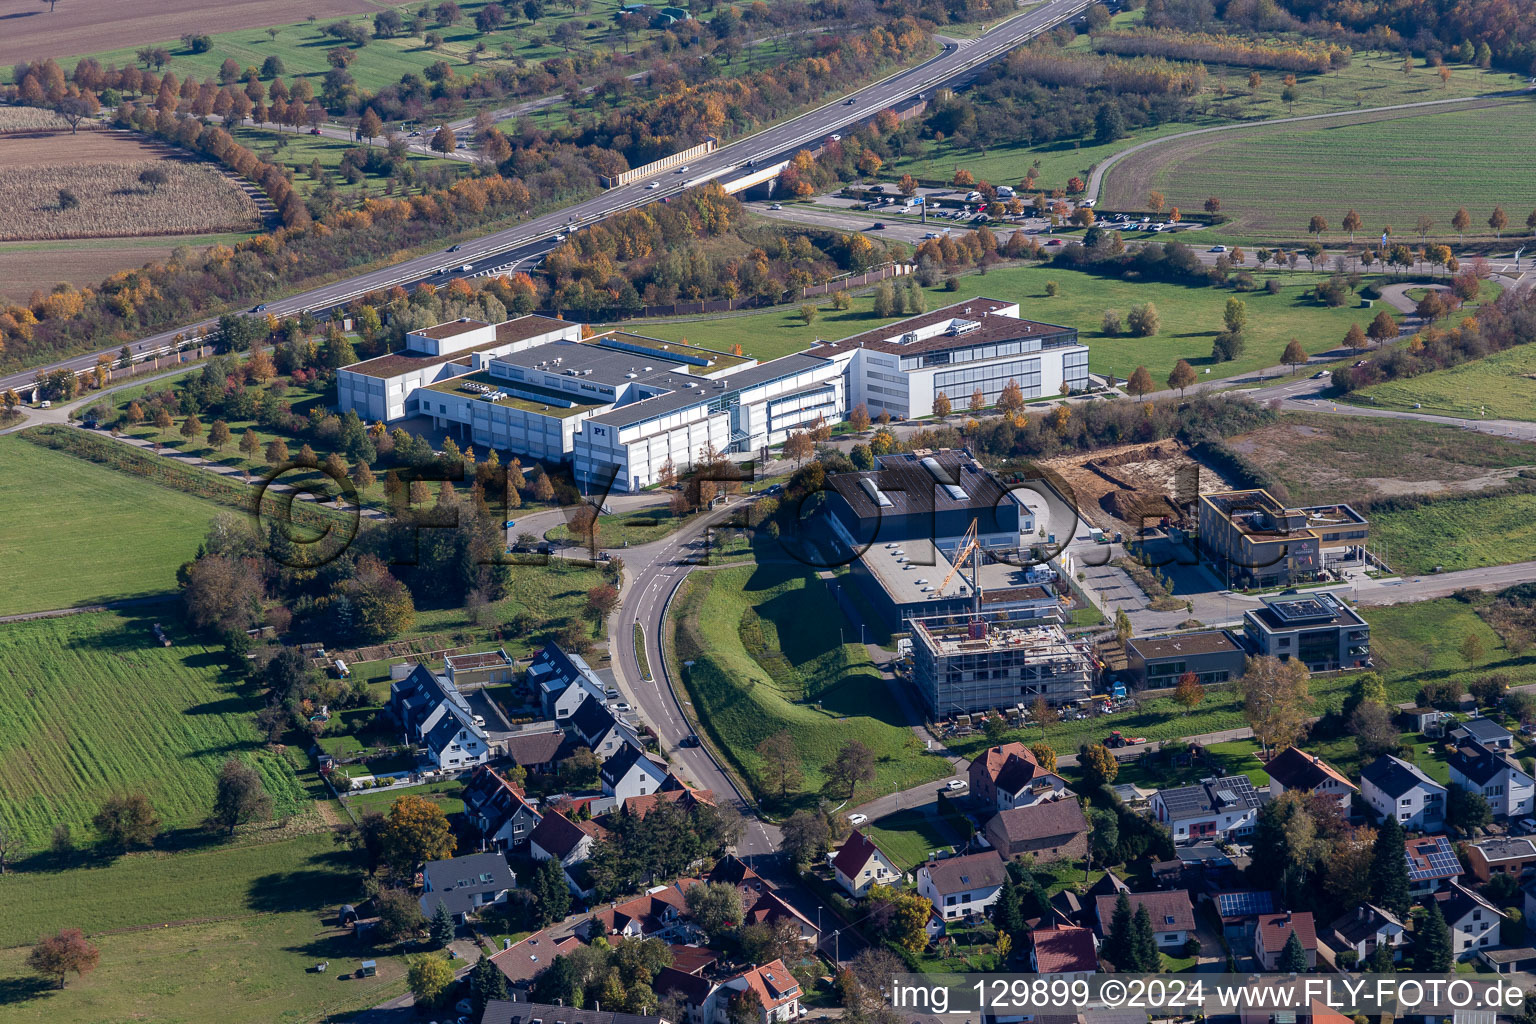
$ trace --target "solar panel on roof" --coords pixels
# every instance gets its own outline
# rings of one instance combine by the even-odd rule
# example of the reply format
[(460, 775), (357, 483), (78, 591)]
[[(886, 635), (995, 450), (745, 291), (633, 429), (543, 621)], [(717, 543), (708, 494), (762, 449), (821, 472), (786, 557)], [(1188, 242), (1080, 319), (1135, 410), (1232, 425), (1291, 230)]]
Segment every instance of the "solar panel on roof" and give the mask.
[(1283, 621), (1296, 622), (1314, 619), (1333, 618), (1334, 608), (1331, 601), (1314, 597), (1301, 597), (1293, 599), (1269, 603), (1270, 610)]
[(1226, 917), (1247, 916), (1273, 912), (1274, 908), (1273, 893), (1269, 891), (1243, 891), (1217, 894), (1219, 916)]

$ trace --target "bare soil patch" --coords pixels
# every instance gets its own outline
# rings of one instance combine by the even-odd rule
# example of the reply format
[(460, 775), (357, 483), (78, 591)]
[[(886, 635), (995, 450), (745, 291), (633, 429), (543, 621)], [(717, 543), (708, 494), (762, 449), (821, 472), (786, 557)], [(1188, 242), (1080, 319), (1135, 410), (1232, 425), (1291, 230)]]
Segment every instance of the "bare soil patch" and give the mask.
[(376, 7), (367, 0), (311, 0), (300, 6), (286, 0), (111, 0), (107, 2), (64, 0), (50, 12), (47, 0), (0, 0), (0, 63), (8, 65), (23, 59), (61, 58), (138, 45), (174, 41), (187, 31), (208, 33), (288, 23), (310, 13), (322, 18), (370, 11)]
[(1167, 440), (1152, 443), (1126, 445), (1049, 460), (1042, 465), (1061, 476), (1071, 488), (1085, 519), (1102, 529), (1130, 534), (1140, 529), (1146, 519), (1167, 516), (1176, 518), (1182, 513), (1177, 498), (1190, 496), (1196, 487), (1201, 494), (1230, 488), (1231, 484), (1219, 474), (1190, 458), (1187, 448), (1177, 441)]
[[(259, 214), (252, 199), (216, 167), (120, 132), (90, 131), (73, 134), (66, 132), (35, 132), (0, 135), (0, 240), (20, 240), (150, 236), (248, 230), (259, 224)], [(156, 187), (139, 181), (140, 173), (152, 167), (164, 171), (166, 181)]]

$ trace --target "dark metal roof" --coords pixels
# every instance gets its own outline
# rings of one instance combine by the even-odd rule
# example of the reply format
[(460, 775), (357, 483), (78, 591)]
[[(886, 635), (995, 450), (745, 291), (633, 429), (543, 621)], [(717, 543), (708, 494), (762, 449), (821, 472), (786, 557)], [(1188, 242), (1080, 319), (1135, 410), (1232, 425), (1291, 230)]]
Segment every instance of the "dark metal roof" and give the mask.
[[(881, 457), (877, 469), (862, 472), (833, 474), (826, 481), (860, 519), (936, 514), (959, 510), (973, 510), (982, 516), (981, 532), (991, 532), (988, 524), (996, 522), (995, 508), (1009, 499), (1009, 491), (1001, 481), (963, 451), (943, 449), (924, 456), (903, 453)], [(872, 497), (871, 487), (878, 493)]]
[(1425, 785), (1441, 791), (1445, 789), (1414, 765), (1391, 755), (1384, 754), (1361, 769), (1361, 780), (1367, 781), (1387, 795), (1395, 799), (1409, 792), (1418, 786)]
[(1247, 775), (1234, 775), (1199, 783), (1194, 785), (1159, 791), (1159, 796), (1173, 821), (1205, 814), (1250, 809), (1259, 806), (1260, 798)]

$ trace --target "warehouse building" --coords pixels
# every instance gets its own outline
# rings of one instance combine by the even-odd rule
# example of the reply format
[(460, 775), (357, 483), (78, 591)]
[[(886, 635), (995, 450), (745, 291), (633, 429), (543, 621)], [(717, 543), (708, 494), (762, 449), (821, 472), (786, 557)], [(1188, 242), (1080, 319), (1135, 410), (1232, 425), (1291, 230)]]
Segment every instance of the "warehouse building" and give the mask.
[(913, 541), (952, 554), (975, 522), (978, 542), (984, 550), (1017, 551), (1035, 529), (1035, 515), (1018, 494), (977, 462), (968, 451), (952, 449), (926, 450), (880, 456), (875, 470), (836, 474), (827, 478), (827, 497), (834, 533), (851, 548), (858, 551), (875, 544)]
[(1042, 696), (1052, 706), (1088, 698), (1098, 677), (1098, 663), (1087, 640), (1068, 638), (1060, 625), (1021, 620), (969, 622), (966, 616), (941, 616), (909, 619), (913, 646), (913, 683), (935, 717), (1031, 705)]

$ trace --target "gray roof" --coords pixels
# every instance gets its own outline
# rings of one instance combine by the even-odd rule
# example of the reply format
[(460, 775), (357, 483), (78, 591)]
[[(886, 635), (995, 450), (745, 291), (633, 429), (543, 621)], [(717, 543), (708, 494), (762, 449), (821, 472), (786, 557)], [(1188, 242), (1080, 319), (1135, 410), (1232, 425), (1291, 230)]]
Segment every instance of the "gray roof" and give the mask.
[(457, 915), (471, 911), (475, 908), (474, 896), (484, 894), (483, 902), (494, 901), (497, 895), (516, 886), (516, 880), (503, 855), (497, 851), (429, 862), (424, 865), (423, 874), (427, 890), (418, 900), (423, 914), (431, 918), (439, 904), (445, 905), (450, 914)]
[(612, 786), (616, 786), (636, 764), (648, 765), (648, 770), (658, 778), (665, 778), (667, 769), (650, 759), (644, 750), (632, 744), (625, 744), (620, 750), (603, 762), (600, 773), (602, 780)]
[[(646, 385), (673, 387), (667, 393), (619, 406), (605, 413), (586, 418), (588, 422), (618, 427), (640, 422), (694, 406), (707, 404), (742, 390), (769, 382), (780, 377), (792, 376), (828, 363), (827, 359), (802, 353), (796, 353), (732, 373), (706, 378), (678, 375), (664, 379), (646, 379)], [(699, 386), (690, 388), (685, 385), (690, 381)]]
[(1456, 748), (1448, 758), (1449, 767), (1479, 786), (1485, 786), (1508, 772), (1523, 772), (1518, 763), (1506, 751), (1490, 749), (1470, 739)]
[(1361, 778), (1394, 799), (1399, 798), (1419, 786), (1427, 786), (1443, 792), (1445, 788), (1432, 779), (1416, 766), (1392, 755), (1384, 754), (1361, 769)]
[(1350, 946), (1356, 945), (1389, 925), (1395, 926), (1400, 930), (1407, 930), (1401, 920), (1391, 912), (1366, 902), (1336, 919), (1329, 927)]
[(552, 1004), (493, 1000), (487, 1002), (480, 1024), (586, 1024), (669, 1024), (663, 1017), (576, 1008)]
[(1484, 717), (1479, 717), (1464, 721), (1450, 731), (1453, 736), (1464, 734), (1484, 743), (1511, 740), (1513, 735), (1508, 729), (1492, 719)]
[(980, 853), (970, 854), (929, 862), (923, 866), (939, 893), (953, 893), (1001, 886), (1007, 878), (1007, 868), (997, 851), (988, 850)]
[(1245, 775), (1235, 775), (1203, 781), (1194, 785), (1159, 791), (1159, 795), (1172, 821), (1208, 814), (1256, 808), (1261, 801), (1249, 777)]

